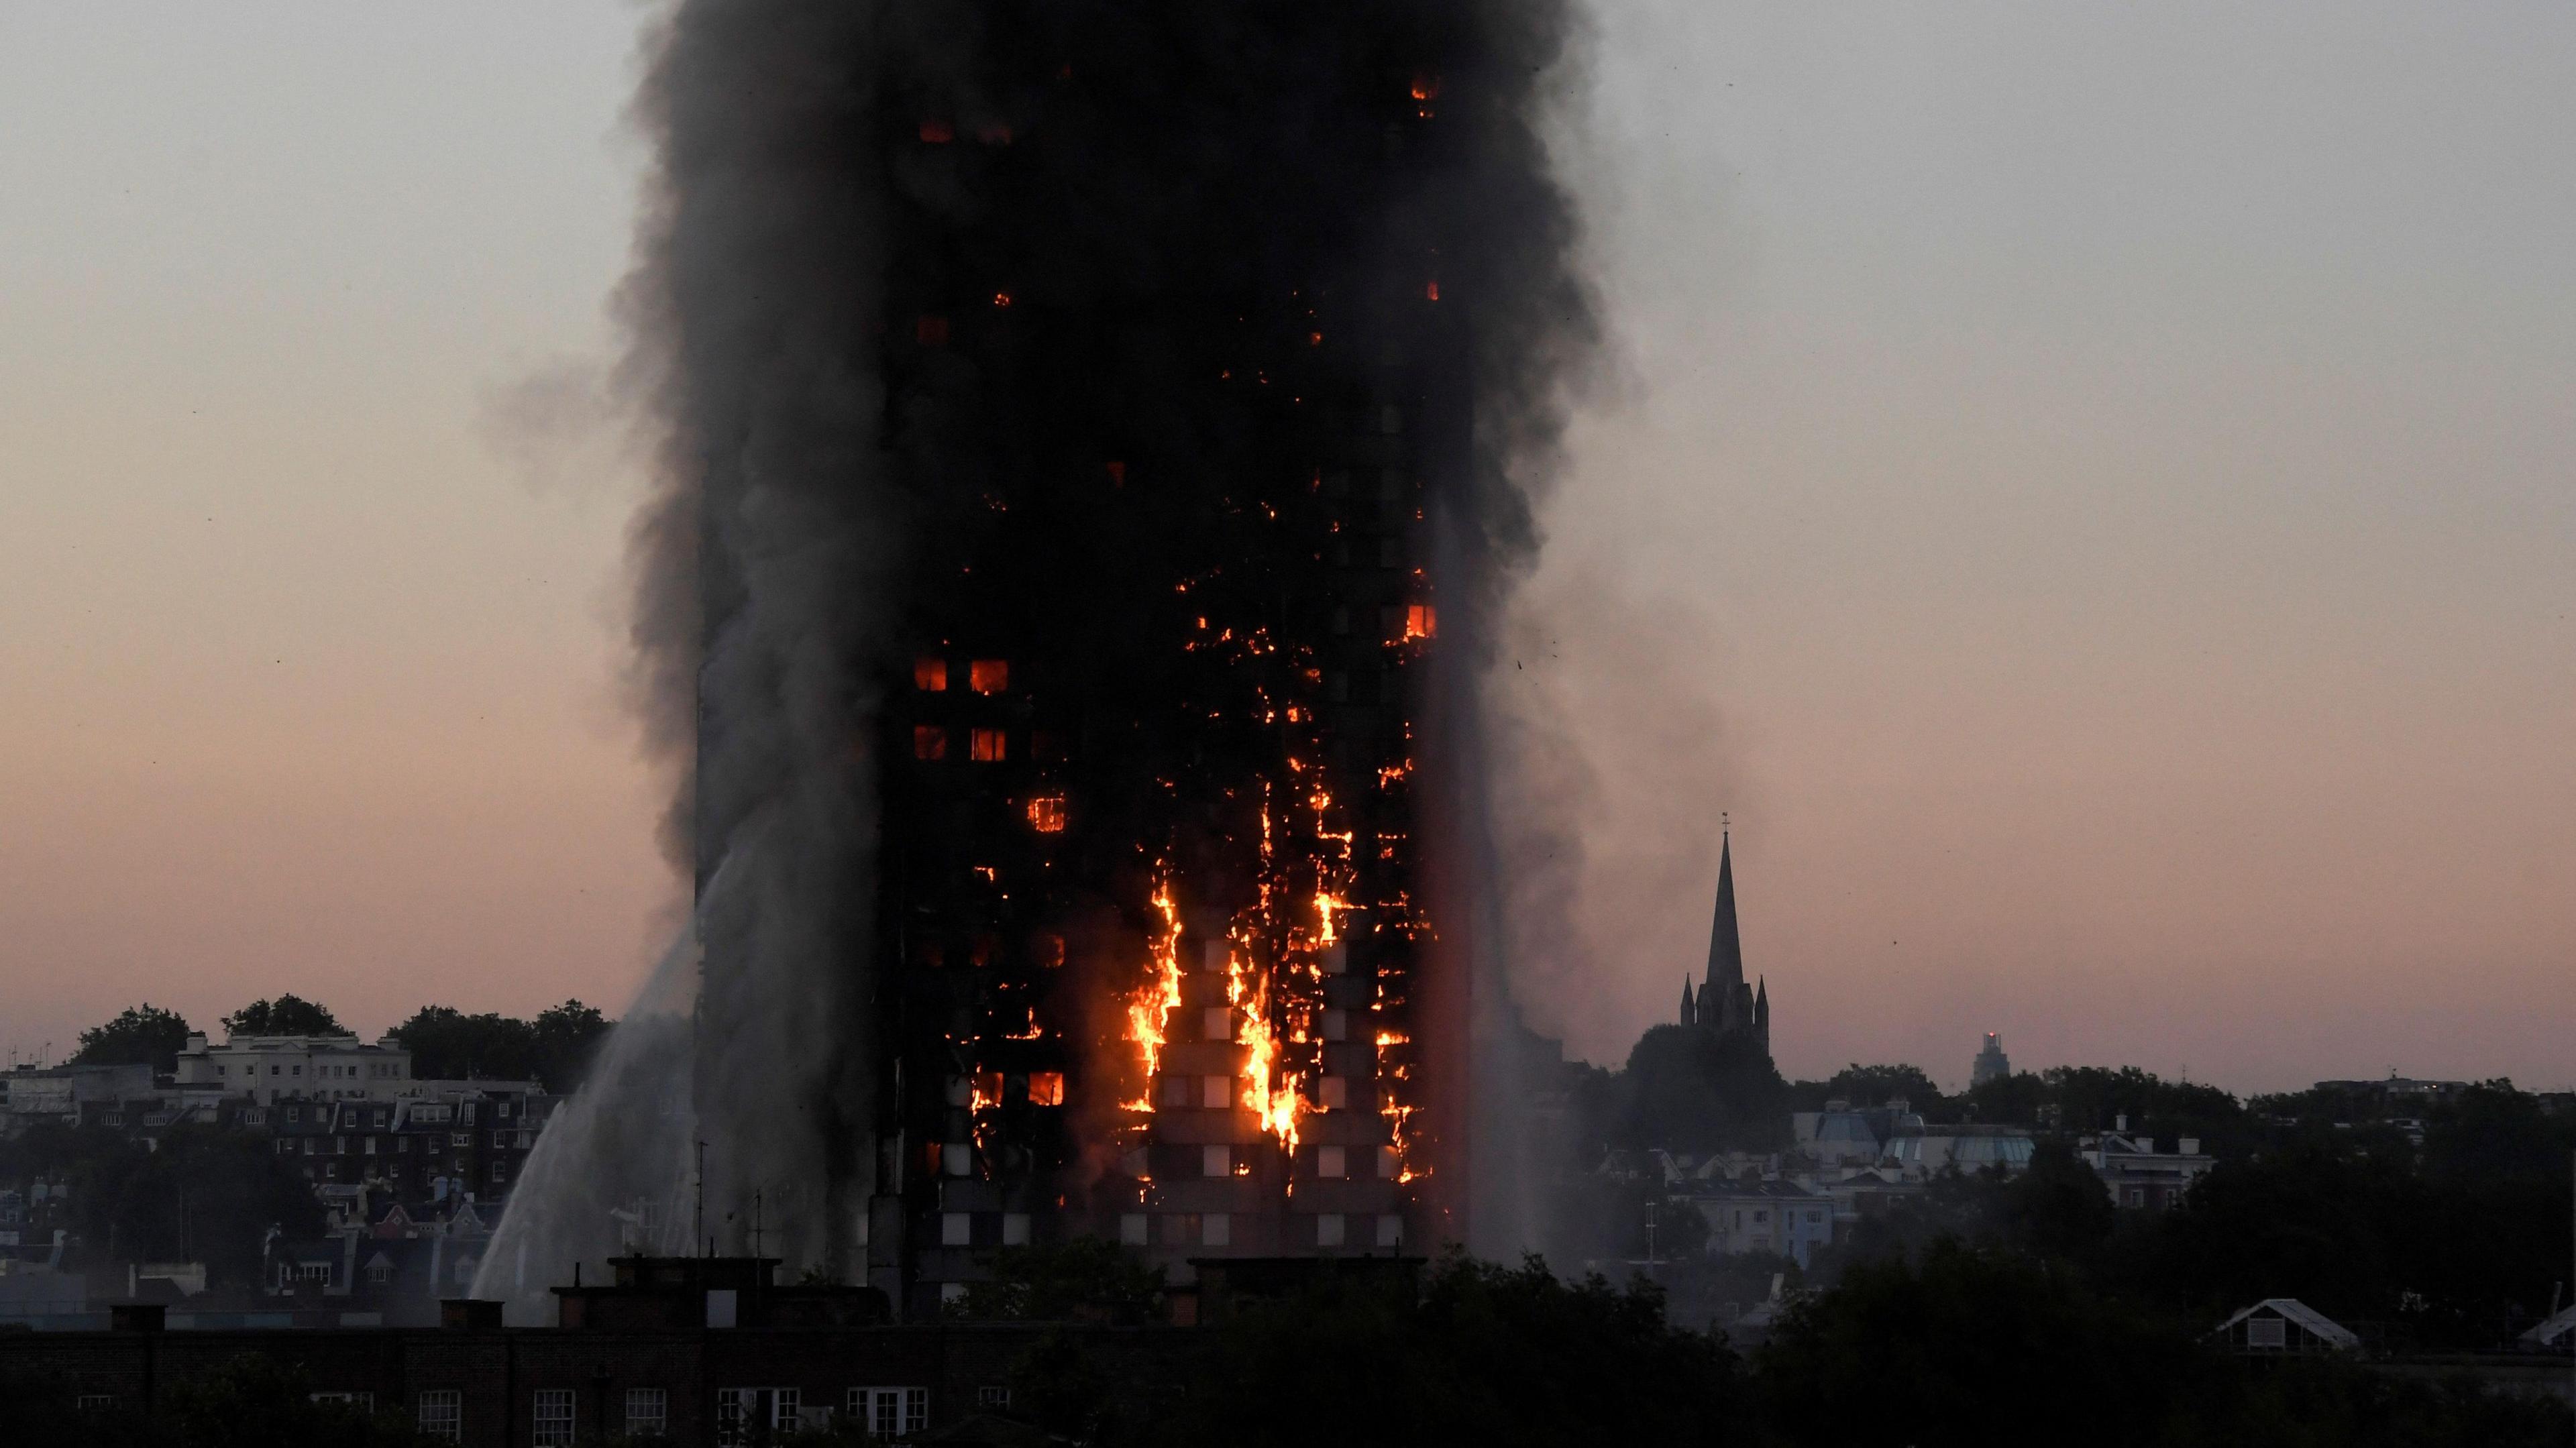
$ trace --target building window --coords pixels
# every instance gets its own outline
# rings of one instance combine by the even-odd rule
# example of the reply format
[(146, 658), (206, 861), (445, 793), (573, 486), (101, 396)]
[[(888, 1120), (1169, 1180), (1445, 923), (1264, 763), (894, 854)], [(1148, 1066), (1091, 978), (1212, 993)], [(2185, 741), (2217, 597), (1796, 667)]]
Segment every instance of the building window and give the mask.
[(535, 1391), (532, 1448), (568, 1448), (575, 1442), (576, 1394), (573, 1389), (539, 1389)]
[(1326, 1076), (1321, 1079), (1319, 1090), (1319, 1105), (1326, 1109), (1338, 1109), (1348, 1107), (1348, 1079), (1341, 1076)]
[(977, 1406), (979, 1411), (996, 1412), (1008, 1411), (1011, 1401), (1011, 1393), (1009, 1387), (1002, 1385), (982, 1385), (977, 1389)]
[(1122, 1245), (1141, 1247), (1147, 1245), (1147, 1217), (1141, 1213), (1124, 1213), (1119, 1217), (1119, 1232)]
[(666, 1433), (668, 1420), (668, 1393), (664, 1388), (629, 1388), (625, 1394), (625, 1431), (628, 1437), (662, 1436)]
[(1318, 1247), (1336, 1247), (1344, 1244), (1346, 1233), (1346, 1218), (1342, 1213), (1318, 1214), (1316, 1221)]
[(381, 1286), (390, 1282), (393, 1276), (393, 1270), (389, 1262), (379, 1259), (368, 1266), (366, 1273), (367, 1281), (373, 1285)]
[(1230, 1214), (1212, 1213), (1202, 1216), (1202, 1242), (1208, 1246), (1231, 1246)]
[(2257, 1317), (2246, 1320), (2246, 1343), (2249, 1348), (2282, 1350), (2286, 1345), (2286, 1321), (2280, 1318)]
[(913, 732), (913, 747), (916, 760), (939, 761), (947, 758), (948, 734), (945, 728), (935, 725), (917, 725)]
[(1038, 833), (1061, 833), (1066, 829), (1068, 821), (1066, 798), (1059, 793), (1033, 797), (1027, 802), (1026, 813), (1031, 827)]
[(1402, 1170), (1400, 1155), (1394, 1146), (1381, 1146), (1376, 1149), (1377, 1174), (1380, 1179), (1394, 1180), (1401, 1178)]
[(1328, 1179), (1339, 1179), (1347, 1176), (1346, 1154), (1345, 1147), (1338, 1145), (1324, 1145), (1317, 1148), (1316, 1168), (1318, 1177)]
[(772, 1389), (772, 1409), (770, 1424), (774, 1430), (791, 1431), (800, 1426), (801, 1410), (801, 1389), (789, 1387)]
[(1028, 1081), (1028, 1099), (1030, 1104), (1038, 1106), (1061, 1106), (1064, 1101), (1064, 1078), (1061, 1072), (1031, 1072)]
[(924, 1431), (928, 1426), (928, 1389), (924, 1387), (855, 1387), (848, 1390), (846, 1413), (876, 1438), (882, 1440)]
[(76, 1398), (76, 1410), (83, 1414), (101, 1414), (109, 1412), (115, 1408), (116, 1400), (113, 1395), (101, 1394), (83, 1394)]
[(1230, 1076), (1211, 1075), (1202, 1078), (1202, 1106), (1208, 1110), (1227, 1109), (1232, 1106), (1234, 1078)]
[(1203, 1009), (1203, 1038), (1210, 1041), (1223, 1041), (1232, 1039), (1232, 1008), (1227, 1006), (1213, 1006)]
[(969, 675), (970, 688), (978, 694), (993, 694), (1008, 691), (1009, 667), (1006, 660), (981, 659), (970, 662)]
[(461, 1389), (434, 1389), (419, 1392), (416, 1405), (416, 1420), (419, 1431), (425, 1436), (452, 1442), (461, 1441), (462, 1412), (461, 1407)]
[(1032, 1221), (1029, 1213), (1005, 1213), (1002, 1218), (1002, 1245), (1007, 1246), (1025, 1246), (1030, 1242)]
[(1346, 1039), (1348, 1034), (1348, 1012), (1340, 1008), (1327, 1008), (1322, 1012), (1321, 1031), (1323, 1039), (1327, 1041), (1340, 1041)]
[(1378, 1217), (1376, 1223), (1376, 1245), (1382, 1248), (1394, 1248), (1400, 1246), (1402, 1241), (1402, 1216), (1395, 1214), (1385, 1214)]
[(916, 688), (923, 692), (944, 692), (947, 688), (947, 664), (943, 658), (925, 656), (916, 660), (914, 675)]
[(1211, 1144), (1203, 1147), (1203, 1177), (1220, 1178), (1230, 1176), (1232, 1168), (1230, 1147), (1223, 1144)]
[(1184, 1107), (1188, 1105), (1191, 1093), (1191, 1078), (1175, 1074), (1166, 1074), (1161, 1081), (1162, 1105), (1170, 1107)]
[(507, 1175), (507, 1166), (506, 1162), (496, 1160), (490, 1164), (490, 1179), (495, 1183), (505, 1182)]
[(941, 1229), (941, 1242), (943, 1246), (963, 1247), (971, 1245), (972, 1239), (971, 1214), (963, 1212), (949, 1212), (942, 1214)]
[(970, 758), (977, 762), (1002, 762), (1007, 756), (1006, 733), (1000, 729), (977, 728), (970, 731)]
[(308, 1400), (318, 1404), (328, 1404), (350, 1408), (361, 1414), (373, 1414), (374, 1398), (372, 1392), (330, 1391), (316, 1391), (308, 1394)]

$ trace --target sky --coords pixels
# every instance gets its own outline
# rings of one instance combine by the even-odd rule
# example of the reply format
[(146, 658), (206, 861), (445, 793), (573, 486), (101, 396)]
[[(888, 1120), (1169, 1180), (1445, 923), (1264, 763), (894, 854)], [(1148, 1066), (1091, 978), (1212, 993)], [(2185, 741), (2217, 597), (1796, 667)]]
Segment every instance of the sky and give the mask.
[[(1527, 964), (1527, 1008), (1576, 1053), (1613, 1061), (1704, 957), (1719, 811), (1731, 818), (1747, 963), (1769, 981), (1784, 1072), (1905, 1059), (1954, 1084), (1988, 1029), (2022, 1066), (2128, 1063), (2250, 1092), (2381, 1073), (2576, 1083), (2576, 246), (2576, 12), (2550, 4), (1758, 4), (1603, 2), (1561, 143), (1615, 342), (1547, 509), (1549, 546), (1523, 594), (1507, 697), (1564, 745), (1541, 789), (1584, 825), (1576, 958)], [(429, 1002), (523, 1014), (572, 995), (618, 1009), (672, 928), (680, 895), (652, 836), (660, 796), (621, 701), (621, 551), (638, 472), (609, 427), (529, 432), (512, 398), (575, 399), (617, 347), (605, 302), (624, 269), (641, 148), (623, 126), (643, 10), (618, 0), (400, 7), (0, 2), (0, 1046), (26, 1056), (146, 998), (205, 1024), (249, 999), (291, 989), (373, 1033)]]

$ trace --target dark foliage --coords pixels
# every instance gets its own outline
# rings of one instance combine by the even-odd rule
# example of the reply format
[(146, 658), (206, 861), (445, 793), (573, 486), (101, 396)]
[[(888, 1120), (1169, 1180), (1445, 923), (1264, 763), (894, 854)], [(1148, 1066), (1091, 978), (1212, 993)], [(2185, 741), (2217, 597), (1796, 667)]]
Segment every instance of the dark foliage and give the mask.
[(127, 1009), (108, 1023), (80, 1032), (80, 1047), (68, 1064), (111, 1065), (149, 1064), (157, 1073), (169, 1074), (175, 1070), (177, 1053), (185, 1047), (192, 1028), (181, 1015), (146, 1004)]
[(1649, 1029), (1636, 1044), (1610, 1095), (1606, 1137), (1611, 1145), (1693, 1151), (1772, 1149), (1784, 1144), (1789, 1089), (1765, 1054), (1744, 1037), (1720, 1037), (1684, 1026), (1666, 1025)]
[(1864, 1066), (1854, 1062), (1824, 1082), (1800, 1081), (1790, 1088), (1797, 1110), (1820, 1110), (1830, 1100), (1840, 1100), (1855, 1108), (1882, 1106), (1899, 1097), (1930, 1122), (1954, 1119), (1955, 1105), (1921, 1068), (1908, 1064)]
[(70, 1182), (73, 1230), (87, 1259), (193, 1260), (205, 1262), (218, 1283), (251, 1283), (258, 1280), (262, 1239), (273, 1224), (292, 1236), (318, 1235), (325, 1218), (308, 1182), (275, 1153), (268, 1135), (188, 1123), (160, 1131), (157, 1150), (106, 1128), (67, 1128), (46, 1123), (0, 1146), (0, 1179), (41, 1175)]
[(490, 1013), (467, 1015), (449, 1006), (427, 1006), (389, 1033), (412, 1054), (415, 1077), (439, 1079), (536, 1080), (549, 1092), (568, 1093), (577, 1087), (597, 1046), (611, 1024), (598, 1010), (573, 999), (525, 1020)]
[(328, 1008), (288, 993), (271, 1000), (257, 1000), (222, 1019), (223, 1026), (233, 1035), (319, 1035), (346, 1034), (347, 1030)]
[(991, 1280), (969, 1283), (965, 1295), (949, 1308), (950, 1315), (970, 1320), (1092, 1321), (1130, 1327), (1162, 1318), (1163, 1276), (1114, 1244), (1092, 1237), (1080, 1237), (1058, 1244), (1002, 1248), (994, 1257)]

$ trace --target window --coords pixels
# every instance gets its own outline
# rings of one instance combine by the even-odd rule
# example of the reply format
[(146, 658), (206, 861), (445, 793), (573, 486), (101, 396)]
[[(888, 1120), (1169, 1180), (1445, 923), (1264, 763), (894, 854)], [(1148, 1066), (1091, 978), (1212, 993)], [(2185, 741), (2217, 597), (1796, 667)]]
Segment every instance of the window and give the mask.
[(575, 1442), (576, 1394), (573, 1389), (537, 1389), (534, 1396), (532, 1448), (568, 1448)]
[(779, 1430), (792, 1430), (800, 1426), (801, 1389), (789, 1387), (771, 1390), (771, 1428)]
[(419, 1431), (425, 1436), (456, 1442), (461, 1440), (462, 1413), (461, 1408), (461, 1389), (434, 1389), (419, 1392), (416, 1404), (416, 1420)]
[(1321, 1079), (1319, 1090), (1319, 1104), (1326, 1109), (1340, 1109), (1348, 1106), (1348, 1078), (1340, 1076), (1326, 1076)]
[(1000, 762), (1008, 758), (1005, 732), (1000, 729), (977, 728), (970, 731), (970, 758), (977, 762)]
[(288, 1122), (292, 1123), (300, 1121), (300, 1108), (291, 1106), (286, 1109), (285, 1116)]
[(1234, 1078), (1230, 1076), (1212, 1075), (1202, 1078), (1202, 1104), (1205, 1109), (1229, 1109), (1232, 1105)]
[(1228, 1146), (1221, 1144), (1211, 1144), (1203, 1147), (1203, 1176), (1213, 1178), (1231, 1176), (1231, 1152)]
[(949, 341), (949, 320), (943, 316), (923, 315), (916, 318), (916, 342), (923, 346), (943, 346)]
[(379, 1146), (378, 1139), (371, 1135), (364, 1140), (363, 1146), (364, 1154), (369, 1155), (378, 1154)]
[(1212, 1041), (1232, 1040), (1232, 1009), (1227, 1006), (1213, 1006), (1203, 1009), (1203, 1038)]
[(504, 1182), (507, 1178), (507, 1166), (506, 1162), (496, 1160), (490, 1164), (490, 1180), (496, 1183)]
[(1191, 1078), (1175, 1074), (1166, 1074), (1161, 1081), (1162, 1104), (1171, 1107), (1186, 1107), (1191, 1095)]
[(924, 656), (916, 660), (914, 675), (916, 688), (923, 692), (944, 692), (947, 688), (947, 665), (943, 658)]
[(1317, 1148), (1317, 1174), (1320, 1178), (1337, 1179), (1347, 1177), (1346, 1153), (1345, 1148), (1339, 1145), (1324, 1145)]
[(2246, 1343), (2249, 1348), (2281, 1349), (2286, 1346), (2286, 1320), (2276, 1317), (2257, 1317), (2246, 1320)]
[(113, 1411), (117, 1401), (113, 1395), (101, 1394), (85, 1394), (77, 1396), (76, 1403), (77, 1411), (84, 1414), (97, 1414)]
[(846, 1413), (875, 1437), (882, 1440), (924, 1431), (928, 1426), (928, 1389), (924, 1387), (855, 1387), (848, 1390)]
[(1202, 1242), (1209, 1246), (1229, 1246), (1231, 1240), (1229, 1215), (1224, 1213), (1213, 1213), (1202, 1216)]
[(1004, 1213), (1002, 1219), (1002, 1244), (1006, 1246), (1025, 1246), (1030, 1242), (1032, 1219), (1029, 1213)]
[(1005, 1411), (1010, 1407), (1011, 1397), (1010, 1388), (1000, 1385), (982, 1385), (977, 1390), (977, 1406), (980, 1411)]
[(1064, 1078), (1062, 1072), (1032, 1072), (1028, 1079), (1028, 1099), (1030, 1104), (1040, 1106), (1061, 1106), (1064, 1101)]
[(1061, 833), (1066, 829), (1068, 818), (1065, 796), (1057, 793), (1032, 797), (1025, 808), (1031, 828), (1040, 833)]
[(372, 1392), (333, 1391), (316, 1391), (308, 1394), (309, 1401), (319, 1404), (328, 1404), (347, 1407), (363, 1414), (372, 1414), (374, 1401)]
[(668, 1393), (664, 1388), (629, 1388), (625, 1394), (625, 1432), (630, 1437), (661, 1436), (667, 1431), (668, 1415)]
[(1007, 660), (980, 659), (970, 662), (969, 675), (970, 688), (978, 694), (993, 694), (1007, 691), (1009, 672)]
[(393, 1276), (393, 1268), (389, 1262), (381, 1257), (369, 1264), (366, 1270), (366, 1279), (370, 1284), (380, 1286), (390, 1282)]
[(1325, 1041), (1340, 1041), (1346, 1039), (1348, 1034), (1348, 1012), (1340, 1008), (1327, 1008), (1322, 1012), (1321, 1033)]
[(948, 733), (945, 728), (935, 725), (917, 725), (913, 732), (913, 747), (916, 760), (939, 761), (947, 758), (948, 742)]
[(972, 1215), (964, 1212), (949, 1212), (942, 1214), (941, 1227), (941, 1245), (946, 1246), (968, 1247), (972, 1241)]
[(1340, 1246), (1344, 1244), (1346, 1233), (1346, 1218), (1342, 1213), (1318, 1214), (1316, 1219), (1317, 1233), (1317, 1246), (1322, 1247)]
[(967, 1177), (973, 1174), (972, 1146), (965, 1143), (944, 1144), (942, 1158), (944, 1173), (952, 1177)]
[(1147, 1244), (1147, 1217), (1141, 1213), (1124, 1213), (1119, 1217), (1119, 1232), (1122, 1245), (1142, 1247)]
[(1381, 1146), (1376, 1149), (1377, 1174), (1380, 1179), (1400, 1179), (1403, 1174), (1400, 1155), (1394, 1146)]
[(1400, 1246), (1402, 1241), (1402, 1216), (1394, 1214), (1383, 1214), (1378, 1217), (1376, 1223), (1376, 1245), (1382, 1248), (1394, 1248)]

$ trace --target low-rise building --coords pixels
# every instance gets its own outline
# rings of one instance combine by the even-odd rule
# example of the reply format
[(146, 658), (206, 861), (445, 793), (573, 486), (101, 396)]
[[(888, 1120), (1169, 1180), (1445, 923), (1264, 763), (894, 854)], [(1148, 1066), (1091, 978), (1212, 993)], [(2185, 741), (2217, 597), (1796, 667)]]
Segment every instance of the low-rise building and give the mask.
[(1830, 1196), (1790, 1181), (1774, 1180), (1733, 1181), (1687, 1199), (1709, 1225), (1707, 1250), (1711, 1256), (1758, 1252), (1788, 1257), (1806, 1268), (1812, 1250), (1831, 1243), (1836, 1205)]
[(210, 1045), (207, 1035), (191, 1035), (177, 1058), (176, 1081), (179, 1086), (249, 1095), (262, 1106), (290, 1097), (320, 1100), (391, 1098), (410, 1084), (412, 1056), (389, 1035), (370, 1045), (353, 1034), (232, 1036), (220, 1045)]
[(2164, 1211), (2181, 1204), (2193, 1183), (2214, 1166), (2215, 1158), (2201, 1152), (2198, 1138), (2180, 1137), (2175, 1153), (2159, 1152), (2153, 1136), (2129, 1133), (2125, 1114), (2114, 1131), (2079, 1139), (2079, 1154), (2101, 1178), (2116, 1208)]
[(2293, 1355), (2356, 1351), (2361, 1344), (2357, 1335), (2294, 1298), (2267, 1299), (2236, 1313), (2211, 1334), (2224, 1339), (2233, 1351), (2253, 1355)]

